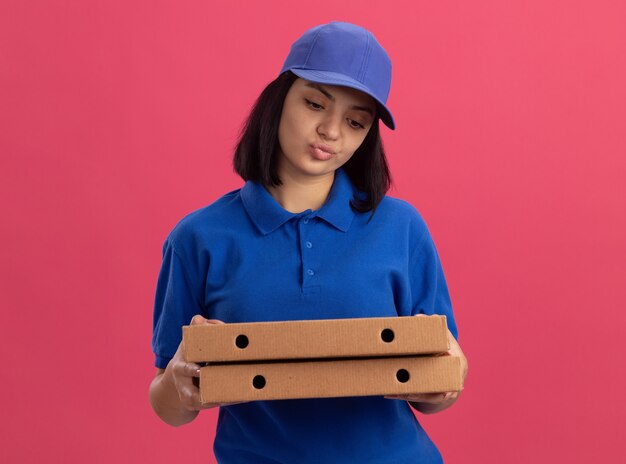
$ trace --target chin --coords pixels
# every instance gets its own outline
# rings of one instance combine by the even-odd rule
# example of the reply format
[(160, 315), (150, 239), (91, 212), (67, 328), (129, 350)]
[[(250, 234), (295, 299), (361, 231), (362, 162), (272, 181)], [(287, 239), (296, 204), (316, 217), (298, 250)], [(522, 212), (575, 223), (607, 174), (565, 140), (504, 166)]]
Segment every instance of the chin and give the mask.
[(305, 164), (302, 169), (306, 171), (312, 175), (327, 175), (333, 173), (341, 166), (331, 160), (327, 161), (312, 160)]

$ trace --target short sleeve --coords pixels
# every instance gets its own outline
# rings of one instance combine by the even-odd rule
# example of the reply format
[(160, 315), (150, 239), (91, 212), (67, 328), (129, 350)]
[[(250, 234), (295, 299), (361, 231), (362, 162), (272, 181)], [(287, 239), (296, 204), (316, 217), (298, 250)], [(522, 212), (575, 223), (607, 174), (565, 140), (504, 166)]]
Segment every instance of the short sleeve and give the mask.
[(458, 340), (458, 332), (454, 316), (450, 297), (441, 262), (430, 233), (425, 229), (419, 244), (413, 252), (410, 265), (411, 269), (410, 275), (412, 302), (412, 315), (421, 314), (431, 315), (437, 314), (446, 316), (448, 328), (454, 337)]
[(202, 286), (199, 277), (191, 264), (184, 259), (185, 255), (181, 251), (177, 250), (171, 234), (164, 242), (162, 263), (158, 278), (154, 305), (152, 347), (156, 357), (155, 366), (159, 368), (165, 368), (175, 353), (182, 339), (182, 326), (188, 325), (195, 314), (205, 314), (202, 303)]

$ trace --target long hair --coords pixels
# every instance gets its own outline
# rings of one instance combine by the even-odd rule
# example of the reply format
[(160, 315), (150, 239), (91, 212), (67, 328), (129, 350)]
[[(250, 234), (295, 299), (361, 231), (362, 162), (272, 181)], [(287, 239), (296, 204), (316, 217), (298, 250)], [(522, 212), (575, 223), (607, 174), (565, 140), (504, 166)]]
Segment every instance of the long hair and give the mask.
[(377, 117), (362, 144), (355, 152), (348, 162), (343, 165), (344, 170), (358, 190), (364, 193), (364, 198), (355, 197), (351, 202), (351, 206), (355, 211), (362, 212), (372, 211), (372, 215), (390, 187), (392, 181), (382, 140), (379, 130), (379, 122)]
[[(277, 171), (276, 155), (278, 151), (278, 130), (285, 98), (297, 76), (288, 70), (266, 86), (254, 104), (241, 130), (233, 158), (233, 170), (245, 181), (252, 180), (267, 186), (277, 186), (282, 184)], [(377, 116), (363, 142), (343, 168), (354, 185), (363, 194), (354, 197), (350, 203), (353, 210), (361, 212), (375, 211), (391, 184), (391, 178), (379, 129), (379, 119)]]

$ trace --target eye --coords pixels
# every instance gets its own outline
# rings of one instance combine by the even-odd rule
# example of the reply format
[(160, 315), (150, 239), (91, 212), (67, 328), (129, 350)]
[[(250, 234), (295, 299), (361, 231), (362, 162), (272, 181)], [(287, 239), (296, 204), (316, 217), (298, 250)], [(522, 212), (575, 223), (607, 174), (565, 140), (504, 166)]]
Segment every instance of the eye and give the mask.
[(307, 105), (313, 109), (316, 110), (324, 109), (325, 108), (321, 105), (305, 98), (306, 99), (304, 99)]
[(354, 120), (350, 119), (348, 119), (349, 126), (355, 129), (363, 129), (364, 127), (363, 125)]

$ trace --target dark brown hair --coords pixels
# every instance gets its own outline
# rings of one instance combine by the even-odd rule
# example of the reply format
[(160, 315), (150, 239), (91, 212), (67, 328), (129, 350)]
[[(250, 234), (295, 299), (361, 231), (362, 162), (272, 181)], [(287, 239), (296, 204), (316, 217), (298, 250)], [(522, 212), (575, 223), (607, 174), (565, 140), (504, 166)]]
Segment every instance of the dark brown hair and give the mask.
[[(276, 186), (282, 184), (277, 172), (276, 157), (278, 150), (278, 131), (284, 100), (297, 76), (288, 70), (270, 83), (262, 92), (253, 106), (249, 115), (242, 128), (236, 147), (233, 160), (234, 171), (245, 181), (252, 180), (267, 186)], [(343, 168), (354, 185), (362, 194), (353, 198), (350, 204), (355, 211), (362, 212), (375, 211), (391, 184), (391, 178), (379, 129), (379, 119), (377, 116), (363, 142)]]

